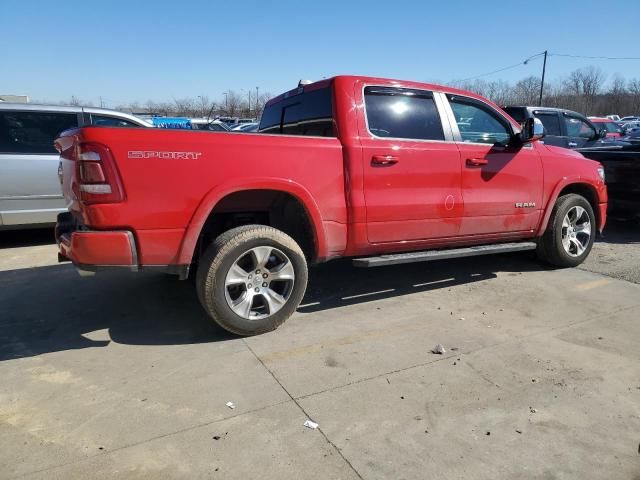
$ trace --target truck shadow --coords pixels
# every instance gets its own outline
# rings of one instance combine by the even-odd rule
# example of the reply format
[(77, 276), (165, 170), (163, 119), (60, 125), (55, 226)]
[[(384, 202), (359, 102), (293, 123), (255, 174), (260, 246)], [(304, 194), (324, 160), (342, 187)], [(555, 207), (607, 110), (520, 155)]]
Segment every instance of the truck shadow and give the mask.
[[(70, 264), (0, 272), (0, 304), (2, 308), (0, 323), (0, 361), (74, 349), (105, 347), (111, 342), (133, 345), (173, 345), (241, 340), (214, 325), (199, 305), (193, 284), (188, 281), (182, 282), (161, 274), (149, 273), (105, 272), (90, 278), (80, 278)], [(492, 258), (482, 257), (452, 261), (402, 265), (372, 269), (354, 269), (348, 260), (340, 260), (311, 268), (309, 286), (299, 312), (318, 312), (339, 307), (496, 278), (497, 271), (510, 272), (514, 275), (529, 271), (544, 269), (530, 254), (511, 254)], [(91, 337), (106, 338), (111, 340), (96, 340)]]
[(613, 213), (608, 213), (609, 216), (602, 237), (598, 238), (596, 241), (600, 243), (621, 244), (636, 244), (640, 243), (640, 220), (631, 218), (627, 218), (615, 212)]
[(0, 230), (0, 249), (5, 248), (24, 247), (42, 245), (55, 244), (54, 231), (54, 226), (44, 228), (38, 228), (18, 230)]

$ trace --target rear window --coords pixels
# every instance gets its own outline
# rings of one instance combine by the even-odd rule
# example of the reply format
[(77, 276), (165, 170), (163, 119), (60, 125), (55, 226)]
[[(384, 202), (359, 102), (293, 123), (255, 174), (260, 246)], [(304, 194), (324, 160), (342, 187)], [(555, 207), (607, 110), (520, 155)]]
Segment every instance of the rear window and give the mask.
[(91, 117), (92, 125), (100, 126), (117, 127), (139, 127), (140, 125), (124, 119), (115, 117), (108, 116), (96, 115), (92, 114)]
[(330, 86), (291, 96), (266, 107), (264, 111), (260, 122), (259, 131), (264, 133), (332, 137), (336, 136), (333, 118), (332, 91)]
[(57, 153), (53, 145), (54, 140), (62, 131), (78, 126), (77, 114), (71, 113), (43, 112), (28, 111), (0, 111), (0, 153), (45, 154), (53, 154)]
[(519, 123), (520, 123), (524, 122), (525, 118), (525, 109), (520, 107), (505, 107), (504, 110), (510, 116)]

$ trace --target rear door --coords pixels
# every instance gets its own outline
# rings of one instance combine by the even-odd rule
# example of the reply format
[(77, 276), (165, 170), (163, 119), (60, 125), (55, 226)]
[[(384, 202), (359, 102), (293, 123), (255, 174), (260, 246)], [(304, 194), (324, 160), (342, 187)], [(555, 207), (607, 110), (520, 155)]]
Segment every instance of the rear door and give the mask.
[(512, 236), (517, 233), (524, 237), (532, 233), (538, 224), (542, 198), (543, 176), (541, 159), (534, 145), (521, 145), (510, 141), (514, 133), (511, 123), (493, 107), (479, 100), (464, 96), (447, 94), (454, 137), (460, 150), (462, 163), (461, 188), (464, 205), (460, 234), (466, 236)]
[(78, 113), (23, 110), (0, 110), (0, 214), (3, 225), (14, 225), (56, 222), (56, 214), (66, 210), (57, 173), (59, 161), (59, 157), (53, 145), (54, 140), (61, 131), (78, 126)]
[(366, 86), (355, 96), (364, 95), (365, 114), (360, 128), (363, 159), (365, 197), (368, 241), (374, 243), (417, 241), (457, 236), (459, 228), (459, 220), (462, 210), (460, 183), (460, 157), (447, 122), (443, 125), (440, 108), (432, 91), (391, 87)]

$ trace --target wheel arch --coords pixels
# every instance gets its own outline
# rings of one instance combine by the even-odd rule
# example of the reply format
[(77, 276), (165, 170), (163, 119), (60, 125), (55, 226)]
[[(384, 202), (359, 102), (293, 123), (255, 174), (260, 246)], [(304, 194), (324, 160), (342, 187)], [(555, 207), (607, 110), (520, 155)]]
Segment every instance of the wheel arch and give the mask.
[(600, 211), (598, 207), (599, 203), (598, 191), (595, 185), (579, 177), (577, 178), (566, 178), (556, 186), (546, 206), (544, 214), (538, 232), (538, 236), (542, 235), (546, 230), (555, 204), (560, 196), (572, 193), (583, 196), (590, 204), (594, 212), (598, 229), (601, 233), (603, 219), (601, 218)]
[(178, 264), (191, 264), (196, 253), (196, 248), (207, 222), (216, 214), (216, 208), (233, 198), (234, 195), (252, 192), (269, 192), (275, 195), (280, 194), (292, 199), (302, 208), (307, 219), (313, 246), (311, 252), (304, 252), (310, 254), (311, 259), (320, 259), (326, 256), (327, 248), (326, 239), (322, 221), (322, 217), (318, 206), (312, 196), (303, 186), (292, 181), (278, 178), (268, 179), (251, 179), (241, 184), (234, 183), (222, 184), (211, 189), (203, 199), (195, 211), (186, 229), (181, 247), (178, 256)]

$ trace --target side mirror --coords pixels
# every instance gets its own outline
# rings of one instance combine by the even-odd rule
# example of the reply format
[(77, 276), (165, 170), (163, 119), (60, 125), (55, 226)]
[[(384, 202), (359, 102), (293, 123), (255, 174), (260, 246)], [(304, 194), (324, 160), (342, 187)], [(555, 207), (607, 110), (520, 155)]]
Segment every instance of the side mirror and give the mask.
[(604, 128), (603, 128), (598, 131), (598, 138), (606, 138), (607, 134), (607, 130)]
[(544, 127), (541, 121), (537, 118), (527, 118), (522, 124), (522, 129), (518, 136), (520, 142), (524, 144), (533, 142), (534, 141), (542, 139), (545, 135)]

